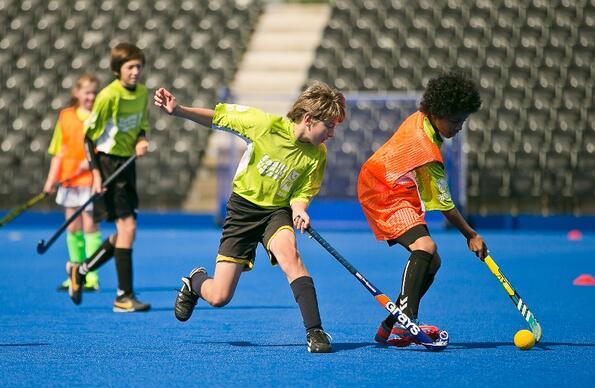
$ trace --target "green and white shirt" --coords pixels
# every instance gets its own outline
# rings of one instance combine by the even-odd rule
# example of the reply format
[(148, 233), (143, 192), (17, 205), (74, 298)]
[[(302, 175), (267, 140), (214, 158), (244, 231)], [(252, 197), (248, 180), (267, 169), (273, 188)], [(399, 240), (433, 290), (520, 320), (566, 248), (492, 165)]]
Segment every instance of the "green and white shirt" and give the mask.
[(134, 154), (137, 140), (141, 131), (148, 132), (148, 115), (147, 111), (148, 97), (147, 88), (141, 84), (137, 84), (135, 90), (129, 90), (124, 87), (119, 80), (115, 80), (99, 92), (94, 103), (91, 116), (85, 125), (85, 133), (96, 145), (97, 150), (104, 153), (117, 156), (127, 157)]
[(248, 147), (241, 159), (233, 181), (233, 192), (263, 208), (274, 208), (285, 207), (297, 201), (308, 203), (320, 190), (326, 163), (326, 147), (322, 144), (318, 146), (298, 141), (294, 132), (294, 123), (287, 118), (266, 113), (260, 110), (246, 106), (222, 103), (215, 106), (212, 128), (229, 131), (244, 138), (248, 142)]

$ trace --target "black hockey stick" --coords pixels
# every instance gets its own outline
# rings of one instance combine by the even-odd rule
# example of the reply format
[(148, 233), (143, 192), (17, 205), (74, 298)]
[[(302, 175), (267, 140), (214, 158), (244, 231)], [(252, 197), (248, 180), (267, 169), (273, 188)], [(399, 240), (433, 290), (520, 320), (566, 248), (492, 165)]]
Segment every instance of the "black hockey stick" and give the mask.
[[(41, 254), (45, 253), (49, 248), (63, 232), (68, 226), (71, 223), (83, 212), (87, 205), (93, 202), (98, 198), (103, 195), (103, 191), (94, 194), (81, 206), (73, 213), (71, 217), (67, 219), (47, 241), (43, 240), (43, 239), (38, 242), (37, 247), (37, 252)], [(103, 183), (102, 187), (106, 189), (110, 183), (128, 167), (136, 159), (136, 155), (133, 155), (121, 166)]]

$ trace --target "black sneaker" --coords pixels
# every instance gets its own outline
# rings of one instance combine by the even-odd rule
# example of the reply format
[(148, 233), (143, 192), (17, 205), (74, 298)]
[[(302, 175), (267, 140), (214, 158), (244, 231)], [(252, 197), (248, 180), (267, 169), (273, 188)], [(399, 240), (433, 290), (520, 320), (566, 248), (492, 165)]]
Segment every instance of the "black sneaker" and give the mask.
[(315, 328), (317, 329), (311, 329), (307, 331), (307, 348), (309, 352), (314, 353), (328, 353), (332, 352), (332, 347), (330, 341), (330, 335), (325, 332), (321, 329)]
[(141, 302), (137, 299), (133, 293), (131, 294), (126, 294), (119, 296), (117, 296), (114, 302), (113, 309), (114, 312), (144, 312), (150, 310), (151, 306), (150, 304)]
[(199, 272), (206, 274), (206, 270), (201, 267), (193, 270), (188, 277), (181, 278), (183, 284), (176, 298), (174, 312), (175, 312), (175, 316), (178, 320), (183, 322), (188, 320), (191, 316), (199, 298), (199, 294), (192, 290), (191, 277), (195, 274)]
[(85, 280), (85, 275), (80, 274), (79, 269), (80, 266), (78, 264), (71, 262), (67, 262), (66, 267), (66, 271), (69, 276), (70, 281), (68, 287), (68, 293), (72, 301), (77, 305), (81, 304), (82, 298), (82, 293)]
[[(85, 292), (99, 292), (100, 290), (99, 283), (91, 283), (87, 280), (84, 285), (83, 290)], [(70, 279), (66, 279), (63, 283), (56, 287), (56, 291), (61, 292), (67, 292), (69, 287)]]

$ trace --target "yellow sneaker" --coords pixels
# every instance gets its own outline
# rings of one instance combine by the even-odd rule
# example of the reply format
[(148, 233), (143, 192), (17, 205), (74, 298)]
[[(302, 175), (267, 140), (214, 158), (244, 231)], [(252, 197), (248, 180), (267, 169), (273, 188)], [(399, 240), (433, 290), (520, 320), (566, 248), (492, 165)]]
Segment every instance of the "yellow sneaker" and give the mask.
[(100, 288), (99, 279), (96, 271), (92, 271), (94, 272), (90, 272), (86, 275), (84, 287), (84, 291), (99, 291)]
[(118, 313), (125, 312), (141, 312), (150, 311), (151, 305), (147, 303), (140, 302), (134, 294), (126, 294), (119, 296), (115, 299), (113, 307), (113, 311)]
[(62, 282), (56, 289), (58, 291), (64, 291), (64, 292), (68, 291), (68, 288), (70, 284), (70, 279), (68, 278)]

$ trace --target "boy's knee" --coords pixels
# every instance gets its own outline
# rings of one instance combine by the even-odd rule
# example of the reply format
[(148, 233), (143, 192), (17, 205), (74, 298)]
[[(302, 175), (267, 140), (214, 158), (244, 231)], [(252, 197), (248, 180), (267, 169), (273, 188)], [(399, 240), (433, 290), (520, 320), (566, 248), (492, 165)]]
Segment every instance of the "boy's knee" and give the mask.
[(230, 294), (226, 293), (219, 293), (214, 295), (213, 295), (211, 299), (210, 304), (214, 307), (220, 308), (225, 306), (231, 301), (232, 297)]
[(297, 253), (293, 258), (289, 259), (290, 260), (285, 259), (283, 264), (281, 267), (288, 280), (291, 282), (296, 279), (303, 276), (310, 276), (303, 262)]
[(284, 266), (293, 266), (297, 265), (300, 260), (299, 254), (296, 248), (291, 246), (287, 246), (271, 252), (278, 261), (280, 265), (285, 264)]
[(67, 232), (74, 233), (83, 231), (79, 224), (71, 223), (67, 228)]
[(281, 230), (272, 239), (269, 243), (268, 247), (272, 253), (276, 256), (287, 257), (295, 256), (297, 253), (297, 246), (296, 242), (295, 235), (293, 231), (285, 230)]
[(418, 239), (413, 243), (409, 246), (410, 250), (412, 251), (417, 250), (421, 250), (433, 255), (436, 256), (436, 253), (437, 247), (434, 241), (428, 236), (425, 236)]
[(133, 239), (135, 238), (136, 228), (136, 223), (134, 220), (130, 221), (131, 220), (127, 220), (117, 225), (118, 234), (122, 236), (124, 238)]

